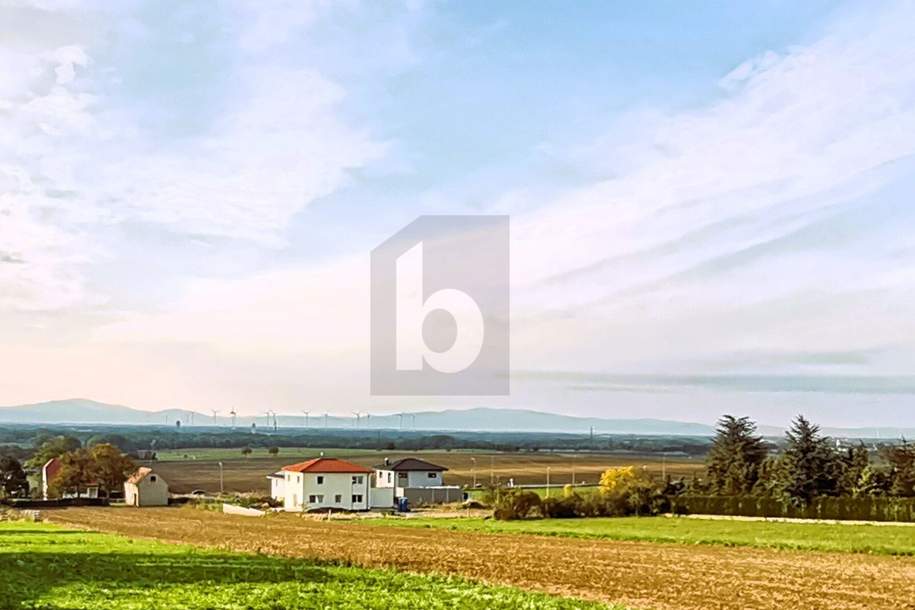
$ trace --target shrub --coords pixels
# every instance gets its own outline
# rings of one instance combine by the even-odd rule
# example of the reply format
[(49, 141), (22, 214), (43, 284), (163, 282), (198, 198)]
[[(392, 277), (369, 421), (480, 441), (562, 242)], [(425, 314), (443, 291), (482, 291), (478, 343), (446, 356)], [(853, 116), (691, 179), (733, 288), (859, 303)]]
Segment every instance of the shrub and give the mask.
[(529, 518), (540, 514), (541, 502), (540, 496), (536, 493), (531, 491), (509, 490), (498, 489), (495, 493), (493, 517), (499, 520), (512, 520)]

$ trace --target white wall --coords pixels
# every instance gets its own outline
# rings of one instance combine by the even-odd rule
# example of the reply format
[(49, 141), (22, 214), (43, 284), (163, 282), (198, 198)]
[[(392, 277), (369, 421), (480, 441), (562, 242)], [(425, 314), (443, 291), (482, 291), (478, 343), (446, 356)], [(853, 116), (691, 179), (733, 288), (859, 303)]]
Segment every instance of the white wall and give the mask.
[(400, 488), (409, 487), (413, 488), (420, 487), (443, 486), (443, 473), (440, 471), (420, 471), (396, 472), (388, 470), (376, 470), (376, 487), (382, 488), (389, 487), (395, 487)]
[[(323, 508), (335, 508), (347, 510), (368, 510), (370, 500), (370, 473), (303, 473), (285, 472), (286, 477), (285, 486), (284, 511), (299, 511)], [(362, 496), (354, 501), (353, 495)], [(359, 480), (354, 483), (354, 476)]]
[(373, 487), (370, 491), (370, 504), (371, 508), (392, 508), (394, 505), (394, 487), (385, 487), (381, 488), (377, 487)]
[(375, 477), (376, 475), (375, 487), (380, 488), (393, 488), (396, 484), (396, 473), (389, 470), (376, 470)]
[(137, 484), (125, 483), (124, 487), (125, 495), (125, 503), (130, 506), (138, 506), (142, 507), (151, 506), (168, 506), (169, 492), (167, 482), (155, 473), (151, 473), (146, 476)]
[(269, 477), (270, 483), (270, 495), (274, 500), (283, 501), (285, 497), (285, 479)]

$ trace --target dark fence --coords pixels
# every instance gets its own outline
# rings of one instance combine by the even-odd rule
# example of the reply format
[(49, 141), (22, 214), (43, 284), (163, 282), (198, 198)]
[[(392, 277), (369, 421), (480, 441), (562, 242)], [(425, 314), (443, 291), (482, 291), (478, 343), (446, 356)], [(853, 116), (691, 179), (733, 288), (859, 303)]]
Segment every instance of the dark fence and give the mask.
[(915, 498), (903, 498), (868, 496), (855, 498), (847, 497), (824, 497), (816, 498), (807, 506), (801, 507), (773, 498), (746, 496), (697, 496), (685, 495), (671, 498), (671, 511), (680, 514), (702, 514), (781, 518), (792, 518), (844, 520), (895, 521), (915, 521)]

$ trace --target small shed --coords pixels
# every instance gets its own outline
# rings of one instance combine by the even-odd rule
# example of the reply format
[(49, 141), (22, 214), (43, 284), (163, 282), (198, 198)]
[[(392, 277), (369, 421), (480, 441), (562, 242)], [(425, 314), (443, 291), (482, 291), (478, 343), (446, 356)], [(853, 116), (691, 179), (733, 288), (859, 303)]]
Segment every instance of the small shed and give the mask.
[(169, 498), (169, 489), (166, 481), (149, 467), (141, 467), (132, 475), (128, 478), (124, 485), (125, 497), (125, 503), (129, 506), (141, 507), (156, 506), (167, 506)]

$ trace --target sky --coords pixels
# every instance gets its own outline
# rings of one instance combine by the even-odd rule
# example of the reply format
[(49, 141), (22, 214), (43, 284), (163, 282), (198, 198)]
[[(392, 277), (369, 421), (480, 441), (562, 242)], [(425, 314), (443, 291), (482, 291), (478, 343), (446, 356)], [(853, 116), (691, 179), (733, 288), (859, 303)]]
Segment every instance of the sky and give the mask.
[[(90, 0), (0, 0), (0, 405), (80, 397), (154, 410), (177, 407), (203, 411), (373, 413), (483, 406), (526, 408), (578, 415), (711, 421), (726, 411), (780, 426), (800, 412), (827, 426), (914, 426), (915, 402), (915, 206), (915, 3), (763, 2), (754, 3), (458, 2), (106, 2)], [(369, 254), (420, 214), (504, 214), (511, 217), (511, 394), (491, 397), (379, 397), (369, 392)]]

